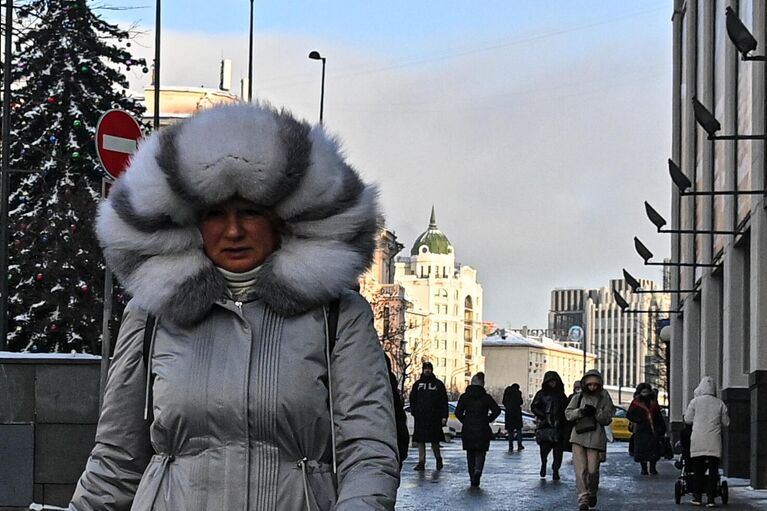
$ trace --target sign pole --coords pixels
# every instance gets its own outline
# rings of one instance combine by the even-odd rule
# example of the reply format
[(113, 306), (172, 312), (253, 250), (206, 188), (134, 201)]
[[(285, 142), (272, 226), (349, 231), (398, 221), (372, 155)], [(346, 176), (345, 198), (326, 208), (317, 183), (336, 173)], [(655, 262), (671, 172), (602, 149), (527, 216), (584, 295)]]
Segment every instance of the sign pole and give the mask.
[(113, 282), (112, 273), (108, 266), (105, 266), (105, 273), (104, 297), (102, 327), (102, 345), (101, 354), (100, 377), (99, 409), (103, 402), (103, 400), (107, 379), (110, 364), (111, 346), (111, 337), (109, 325), (112, 314), (112, 304)]
[[(119, 110), (110, 110), (104, 114), (98, 122), (96, 129), (96, 146), (98, 158), (107, 176), (102, 181), (102, 200), (107, 198), (112, 179), (117, 179), (126, 169), (130, 161), (130, 157), (137, 149), (138, 143), (142, 136), (140, 125), (126, 112)], [(110, 330), (110, 323), (113, 313), (113, 276), (111, 270), (106, 265), (104, 276), (103, 315), (102, 320), (100, 381), (99, 402), (101, 407), (108, 376), (112, 346)]]

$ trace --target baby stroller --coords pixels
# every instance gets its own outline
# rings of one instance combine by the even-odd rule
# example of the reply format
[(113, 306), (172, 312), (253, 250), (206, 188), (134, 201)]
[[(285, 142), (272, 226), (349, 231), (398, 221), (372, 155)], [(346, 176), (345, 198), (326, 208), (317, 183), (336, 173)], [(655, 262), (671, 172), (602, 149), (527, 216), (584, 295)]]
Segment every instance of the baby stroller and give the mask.
[[(692, 430), (691, 426), (686, 426), (680, 433), (680, 439), (677, 443), (677, 450), (680, 454), (679, 459), (675, 462), (675, 466), (681, 472), (675, 484), (675, 503), (680, 505), (682, 497), (687, 494), (705, 494), (705, 488), (695, 489), (696, 483), (694, 469), (690, 454), (690, 441)], [(728, 503), (729, 494), (727, 481), (718, 477), (716, 496), (720, 498), (723, 505)]]

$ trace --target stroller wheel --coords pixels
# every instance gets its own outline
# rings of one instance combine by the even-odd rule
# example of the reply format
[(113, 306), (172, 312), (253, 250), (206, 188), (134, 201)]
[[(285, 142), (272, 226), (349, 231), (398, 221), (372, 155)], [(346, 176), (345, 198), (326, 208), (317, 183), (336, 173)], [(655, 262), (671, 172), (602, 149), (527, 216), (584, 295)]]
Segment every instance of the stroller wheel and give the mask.
[(719, 491), (722, 503), (722, 504), (726, 505), (728, 502), (729, 494), (727, 481), (725, 480), (720, 483), (720, 491)]
[[(680, 504), (681, 503), (681, 499), (683, 492), (682, 484), (681, 480), (677, 480), (675, 484), (674, 495), (676, 504)], [(724, 503), (724, 499), (723, 497), (723, 501)]]

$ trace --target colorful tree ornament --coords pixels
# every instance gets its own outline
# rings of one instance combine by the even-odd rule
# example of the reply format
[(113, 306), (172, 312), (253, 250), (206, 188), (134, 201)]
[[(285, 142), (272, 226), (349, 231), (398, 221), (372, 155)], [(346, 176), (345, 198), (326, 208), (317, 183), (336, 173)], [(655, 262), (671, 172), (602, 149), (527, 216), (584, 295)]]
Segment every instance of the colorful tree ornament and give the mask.
[(81, 292), (86, 293), (87, 293), (90, 291), (90, 287), (86, 284), (84, 284), (80, 286), (80, 288)]
[(73, 126), (76, 128), (81, 128), (82, 126), (82, 121), (78, 119), (73, 122)]
[(77, 160), (80, 159), (81, 154), (77, 151), (76, 151), (72, 153), (71, 157), (73, 160)]
[(39, 273), (35, 276), (35, 280), (38, 282), (42, 282), (44, 279), (44, 275), (43, 273)]
[(47, 98), (47, 102), (50, 104), (54, 104), (58, 101), (57, 100), (55, 96), (51, 96)]
[(59, 327), (56, 323), (52, 323), (49, 328), (51, 333), (55, 333), (58, 332), (59, 328)]

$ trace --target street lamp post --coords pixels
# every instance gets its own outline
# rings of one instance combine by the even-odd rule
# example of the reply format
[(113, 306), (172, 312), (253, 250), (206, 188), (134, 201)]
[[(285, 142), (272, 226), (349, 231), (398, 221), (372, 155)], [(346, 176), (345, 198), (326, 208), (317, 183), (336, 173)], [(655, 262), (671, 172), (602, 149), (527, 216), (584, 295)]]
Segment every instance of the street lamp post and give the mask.
[(5, 21), (3, 94), (2, 115), (2, 167), (0, 171), (0, 272), (0, 311), (0, 350), (6, 349), (7, 338), (8, 296), (9, 289), (7, 272), (9, 255), (8, 234), (8, 204), (10, 169), (10, 139), (11, 77), (13, 11), (13, 0), (6, 0)]
[(250, 18), (249, 41), (249, 49), (248, 72), (248, 84), (247, 95), (248, 93), (247, 101), (252, 103), (253, 95), (253, 49), (254, 27), (254, 0), (250, 0)]
[(311, 51), (308, 56), (311, 60), (320, 60), (322, 63), (321, 96), (320, 94), (320, 107), (319, 120), (320, 124), (323, 124), (324, 100), (325, 69), (326, 62), (326, 58), (322, 56), (319, 52), (315, 51)]

